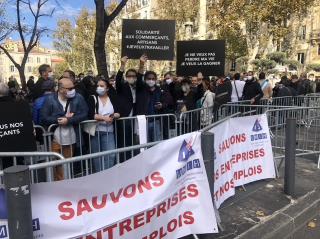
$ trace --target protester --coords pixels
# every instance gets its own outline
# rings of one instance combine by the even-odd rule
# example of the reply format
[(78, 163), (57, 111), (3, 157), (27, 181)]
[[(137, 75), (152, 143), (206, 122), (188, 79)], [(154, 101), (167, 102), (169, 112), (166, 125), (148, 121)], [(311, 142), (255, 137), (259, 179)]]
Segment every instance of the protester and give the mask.
[(112, 74), (109, 78), (108, 82), (115, 90), (116, 88), (116, 74)]
[(29, 95), (30, 96), (32, 96), (35, 84), (34, 80), (34, 76), (30, 76), (27, 82), (27, 87)]
[[(91, 96), (89, 100), (89, 119), (93, 119), (98, 121), (98, 124), (94, 125), (95, 129), (94, 135), (91, 140), (91, 153), (100, 152), (115, 149), (116, 146), (115, 141), (115, 133), (114, 120), (119, 118), (120, 116), (118, 109), (118, 103), (116, 99), (114, 94), (109, 94), (109, 92), (112, 87), (106, 80), (100, 79), (98, 81), (96, 91), (97, 95)], [(104, 169), (108, 169), (116, 164), (116, 155), (112, 154), (105, 157), (93, 159), (93, 165), (96, 173)]]
[(42, 89), (44, 92), (43, 96), (42, 96), (35, 100), (34, 104), (33, 105), (33, 112), (32, 110), (33, 121), (35, 125), (40, 125), (41, 121), (40, 113), (45, 101), (48, 97), (49, 96), (54, 93), (55, 86), (55, 82), (52, 80), (46, 80), (42, 85)]
[(76, 74), (71, 70), (66, 70), (63, 72), (63, 76), (61, 77), (66, 78), (68, 78), (72, 80), (75, 85), (76, 81)]
[(248, 78), (245, 84), (243, 91), (243, 95), (242, 99), (246, 101), (250, 101), (250, 104), (253, 105), (258, 105), (260, 101), (263, 96), (264, 95), (260, 85), (255, 79), (253, 75), (253, 72), (249, 72), (247, 78)]
[(273, 92), (273, 96), (271, 96), (275, 98), (282, 97), (293, 96), (293, 92), (291, 88), (290, 90), (290, 83), (286, 76), (284, 76), (280, 79), (282, 80), (274, 87)]
[(239, 73), (235, 73), (233, 77), (232, 83), (232, 87), (231, 102), (236, 102), (241, 101), (243, 93), (243, 91), (245, 83), (244, 81), (240, 81), (240, 75)]
[[(146, 55), (143, 55), (140, 59), (140, 64), (138, 73), (137, 78), (136, 89), (136, 115), (155, 115), (160, 114), (162, 110), (166, 109), (166, 105), (164, 105), (162, 92), (160, 88), (156, 84), (157, 78), (157, 74), (153, 71), (148, 71), (143, 75), (145, 64), (148, 59)], [(160, 130), (161, 125), (160, 124), (160, 118), (154, 119), (148, 122), (148, 141), (157, 141), (161, 139)]]
[(204, 77), (202, 80), (202, 82), (203, 88), (205, 92), (203, 97), (201, 99), (201, 108), (203, 108), (203, 110), (201, 110), (201, 116), (200, 114), (201, 119), (201, 123), (203, 126), (208, 125), (211, 123), (212, 123), (213, 117), (213, 109), (215, 97), (215, 95), (211, 90), (210, 84), (210, 80), (208, 77)]
[[(75, 135), (79, 132), (78, 127), (79, 123), (87, 119), (88, 113), (88, 108), (86, 103), (82, 96), (75, 91), (73, 81), (68, 78), (62, 78), (58, 84), (58, 92), (47, 97), (41, 111), (41, 121), (42, 125), (47, 126), (54, 124), (58, 125), (54, 133), (54, 138), (52, 144), (52, 151), (54, 152), (61, 153), (65, 158), (69, 158), (73, 156), (74, 146), (80, 138)], [(57, 166), (54, 173), (55, 180), (60, 180), (64, 179), (63, 167)]]
[(42, 83), (43, 85), (44, 81), (51, 79), (52, 81), (53, 77), (53, 73), (52, 70), (50, 66), (46, 64), (42, 64), (38, 69), (40, 77), (39, 78), (34, 87), (33, 94), (33, 100), (35, 100), (40, 97), (44, 94), (44, 92), (42, 88)]
[(259, 83), (261, 87), (261, 91), (262, 90), (264, 95), (263, 96), (264, 99), (271, 99), (272, 95), (272, 87), (268, 79), (266, 79), (266, 76), (264, 72), (261, 72), (259, 75)]
[(0, 102), (12, 102), (14, 101), (12, 97), (10, 96), (9, 92), (9, 88), (5, 83), (1, 82), (0, 83)]
[(181, 87), (183, 94), (180, 100), (184, 101), (183, 102), (183, 108), (182, 106), (181, 112), (191, 111), (192, 110), (196, 109), (196, 101), (195, 94), (192, 90), (191, 92), (191, 85), (192, 83), (190, 79), (183, 79), (181, 83)]
[(214, 112), (218, 111), (218, 110), (222, 105), (226, 104), (231, 101), (232, 88), (231, 81), (229, 77), (220, 77), (218, 81), (216, 83), (215, 99)]

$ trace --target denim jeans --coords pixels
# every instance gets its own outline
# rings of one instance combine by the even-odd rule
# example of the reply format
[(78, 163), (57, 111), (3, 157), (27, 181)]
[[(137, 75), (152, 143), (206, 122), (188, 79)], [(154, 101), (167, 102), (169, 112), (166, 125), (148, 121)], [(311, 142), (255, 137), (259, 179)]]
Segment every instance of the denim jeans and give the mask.
[[(102, 152), (115, 149), (115, 142), (114, 133), (99, 131), (97, 131), (94, 137), (91, 138), (91, 152), (93, 153)], [(95, 158), (93, 160), (94, 172), (98, 172), (102, 170), (110, 168), (115, 165), (116, 161), (116, 156), (117, 155), (113, 154), (112, 155), (108, 155), (103, 157)]]
[(160, 121), (158, 120), (151, 120), (147, 123), (148, 127), (148, 142), (154, 142), (159, 141), (161, 140)]

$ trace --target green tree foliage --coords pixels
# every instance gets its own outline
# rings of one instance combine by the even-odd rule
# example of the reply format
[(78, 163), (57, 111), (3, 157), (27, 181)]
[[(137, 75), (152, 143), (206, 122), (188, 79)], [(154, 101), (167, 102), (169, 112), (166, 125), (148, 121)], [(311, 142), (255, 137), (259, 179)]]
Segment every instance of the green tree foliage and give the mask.
[(68, 68), (78, 73), (96, 69), (95, 64), (93, 48), (95, 21), (94, 17), (91, 15), (87, 9), (83, 9), (78, 17), (77, 17), (75, 26), (74, 27), (69, 19), (62, 19), (58, 21), (56, 33), (55, 31), (54, 36), (54, 48), (60, 52), (60, 56), (64, 58), (67, 64)]
[(309, 71), (313, 71), (320, 72), (320, 64), (310, 64), (307, 66), (307, 70)]

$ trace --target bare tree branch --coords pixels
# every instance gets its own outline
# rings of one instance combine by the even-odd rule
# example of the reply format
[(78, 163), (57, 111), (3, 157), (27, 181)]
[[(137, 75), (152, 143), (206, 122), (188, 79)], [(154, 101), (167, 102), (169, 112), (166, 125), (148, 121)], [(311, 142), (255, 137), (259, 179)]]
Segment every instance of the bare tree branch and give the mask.
[(111, 23), (115, 18), (121, 11), (125, 6), (128, 1), (129, 0), (121, 0), (121, 1), (112, 13), (108, 16), (110, 20)]
[(14, 60), (14, 59), (11, 55), (10, 53), (4, 46), (0, 45), (0, 49), (4, 51), (3, 52), (7, 55), (10, 60), (17, 68), (21, 66)]
[(23, 34), (23, 30), (21, 22), (20, 9), (20, 4), (21, 0), (17, 0), (17, 16), (18, 30), (21, 40), (21, 41), (25, 52), (27, 49), (25, 39)]

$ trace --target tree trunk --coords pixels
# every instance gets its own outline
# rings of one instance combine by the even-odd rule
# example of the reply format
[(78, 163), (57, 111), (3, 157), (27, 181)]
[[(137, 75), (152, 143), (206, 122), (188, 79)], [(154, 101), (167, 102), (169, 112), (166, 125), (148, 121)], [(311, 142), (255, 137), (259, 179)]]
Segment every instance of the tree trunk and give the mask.
[(24, 70), (25, 67), (21, 67), (21, 66), (18, 68), (21, 85), (23, 91), (24, 90), (26, 91), (27, 89), (26, 78)]
[(106, 34), (108, 24), (109, 26), (108, 22), (107, 24), (108, 18), (105, 13), (104, 0), (96, 0), (96, 29), (94, 43), (94, 50), (97, 67), (98, 73), (99, 75), (103, 75), (107, 80), (108, 78), (108, 73), (106, 57), (105, 44)]

